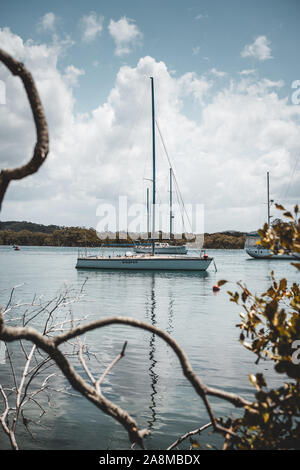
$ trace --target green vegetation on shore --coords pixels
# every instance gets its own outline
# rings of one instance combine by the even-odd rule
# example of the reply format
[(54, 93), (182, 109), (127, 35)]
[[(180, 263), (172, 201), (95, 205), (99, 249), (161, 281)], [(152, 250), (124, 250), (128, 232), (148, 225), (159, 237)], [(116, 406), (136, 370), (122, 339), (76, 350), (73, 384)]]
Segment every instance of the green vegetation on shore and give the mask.
[[(132, 243), (134, 240), (127, 236), (120, 237), (118, 233), (114, 235), (110, 233), (105, 239), (99, 239), (96, 230), (92, 228), (72, 227), (61, 227), (53, 225), (48, 226), (26, 222), (13, 222), (0, 222), (0, 245), (43, 246), (60, 246), (69, 247), (92, 246), (97, 247), (106, 244), (121, 244)], [(204, 237), (204, 248), (219, 249), (242, 249), (244, 246), (245, 237), (244, 233), (238, 232), (224, 232), (211, 234), (206, 233)], [(182, 239), (176, 239), (176, 244), (181, 244), (185, 242), (184, 235)]]
[(219, 233), (212, 233), (214, 234), (205, 233), (204, 238), (204, 248), (211, 249), (243, 249), (245, 244), (245, 233), (239, 232), (221, 232)]

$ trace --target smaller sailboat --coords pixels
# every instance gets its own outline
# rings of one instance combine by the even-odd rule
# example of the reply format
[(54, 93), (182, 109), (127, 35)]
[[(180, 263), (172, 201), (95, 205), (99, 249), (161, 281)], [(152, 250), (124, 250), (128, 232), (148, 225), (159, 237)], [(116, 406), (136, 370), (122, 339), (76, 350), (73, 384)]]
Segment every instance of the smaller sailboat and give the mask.
[[(173, 183), (173, 170), (171, 166), (170, 171), (170, 189), (169, 187), (170, 195), (170, 199), (169, 203), (170, 211), (169, 215), (170, 227), (169, 242), (162, 243), (155, 242), (154, 251), (155, 254), (174, 254), (183, 255), (187, 254), (187, 247), (184, 245), (178, 245), (174, 244), (173, 235), (173, 221), (174, 217), (173, 212)], [(151, 253), (152, 251), (150, 241), (146, 246), (139, 244), (134, 247), (134, 253)], [(150, 222), (149, 194), (149, 188), (147, 188), (147, 233), (149, 233)]]
[[(155, 245), (154, 250), (155, 254), (180, 254), (184, 255), (187, 254), (187, 250), (186, 246), (182, 245), (171, 245), (167, 243), (155, 243)], [(152, 250), (150, 246), (135, 246), (134, 248), (134, 252), (137, 253), (151, 253), (151, 249)]]
[[(259, 234), (256, 232), (246, 233), (245, 250), (249, 256), (258, 259), (279, 259), (283, 260), (286, 259), (291, 260), (300, 258), (300, 255), (286, 251), (282, 253), (274, 254), (270, 249), (266, 248), (259, 244), (260, 238)], [(270, 200), (269, 179), (269, 172), (267, 172), (267, 210), (268, 212), (267, 217), (269, 227), (271, 222), (271, 216), (270, 212), (271, 204), (275, 201)]]

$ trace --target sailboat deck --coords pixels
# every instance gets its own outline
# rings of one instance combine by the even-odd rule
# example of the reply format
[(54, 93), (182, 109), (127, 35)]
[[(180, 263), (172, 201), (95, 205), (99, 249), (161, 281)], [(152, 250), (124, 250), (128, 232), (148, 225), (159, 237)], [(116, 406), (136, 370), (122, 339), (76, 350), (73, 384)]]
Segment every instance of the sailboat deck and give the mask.
[(102, 254), (104, 255), (93, 255), (79, 256), (78, 259), (93, 260), (120, 260), (124, 261), (137, 260), (145, 259), (150, 260), (163, 260), (176, 259), (181, 260), (179, 259), (185, 260), (187, 259), (192, 260), (196, 260), (203, 259), (210, 260), (214, 259), (210, 257), (196, 256), (178, 255), (174, 254), (170, 255), (164, 255), (154, 254), (156, 255), (148, 254), (138, 254), (130, 256), (118, 255), (108, 255)]

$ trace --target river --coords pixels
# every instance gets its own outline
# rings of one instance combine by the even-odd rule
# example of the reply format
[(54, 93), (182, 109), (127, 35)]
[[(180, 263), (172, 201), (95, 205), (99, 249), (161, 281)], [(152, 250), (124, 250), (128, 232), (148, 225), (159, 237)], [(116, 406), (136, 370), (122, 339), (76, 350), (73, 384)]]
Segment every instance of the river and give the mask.
[[(286, 277), (289, 283), (299, 281), (299, 275), (288, 261), (250, 259), (243, 250), (206, 250), (216, 260), (217, 272), (212, 264), (205, 274), (182, 272), (124, 272), (75, 270), (77, 249), (54, 247), (24, 247), (18, 252), (9, 247), (0, 247), (0, 305), (7, 305), (12, 287), (17, 286), (13, 295), (13, 302), (25, 304), (36, 298), (50, 299), (67, 286), (74, 294), (83, 288), (84, 296), (64, 309), (72, 310), (73, 318), (88, 321), (115, 315), (128, 316), (151, 323), (167, 331), (184, 349), (194, 369), (206, 384), (239, 394), (250, 400), (255, 390), (248, 380), (248, 373), (263, 372), (272, 386), (280, 381), (280, 377), (273, 372), (272, 364), (265, 362), (256, 367), (254, 355), (242, 347), (238, 340), (239, 332), (235, 326), (239, 321), (240, 308), (230, 301), (226, 290), (237, 291), (236, 283), (242, 279), (254, 293), (261, 294), (271, 283), (270, 271), (274, 270), (276, 278)], [(118, 325), (89, 333), (85, 339), (92, 353), (97, 355), (97, 362), (92, 355), (87, 363), (95, 376), (99, 376), (122, 349), (124, 341), (128, 341), (125, 357), (116, 364), (103, 383), (103, 394), (129, 412), (137, 421), (141, 429), (147, 427), (152, 431), (145, 441), (146, 449), (164, 449), (184, 433), (197, 428), (209, 421), (201, 400), (183, 376), (178, 360), (170, 348), (160, 339), (148, 332)], [(52, 388), (50, 410), (46, 405), (46, 398), (40, 397), (47, 412), (38, 424), (29, 425), (34, 439), (19, 424), (17, 434), (20, 447), (26, 449), (129, 449), (128, 435), (121, 426), (71, 390), (66, 393), (54, 391), (65, 385), (61, 378), (54, 376), (48, 381)], [(217, 416), (228, 416), (236, 413), (232, 405), (212, 397), (210, 401)], [(9, 381), (9, 364), (3, 361), (0, 365), (0, 383), (7, 385)], [(206, 432), (199, 438), (203, 447), (208, 443), (217, 446), (221, 444), (218, 438)], [(0, 428), (0, 449), (10, 448), (8, 439)], [(218, 293), (213, 292), (212, 287), (220, 279), (229, 280)], [(39, 410), (33, 404), (25, 416), (38, 418)], [(23, 357), (16, 351), (14, 357), (18, 371), (24, 362)], [(77, 360), (75, 369), (86, 378), (85, 373)], [(19, 314), (27, 306), (18, 307)]]

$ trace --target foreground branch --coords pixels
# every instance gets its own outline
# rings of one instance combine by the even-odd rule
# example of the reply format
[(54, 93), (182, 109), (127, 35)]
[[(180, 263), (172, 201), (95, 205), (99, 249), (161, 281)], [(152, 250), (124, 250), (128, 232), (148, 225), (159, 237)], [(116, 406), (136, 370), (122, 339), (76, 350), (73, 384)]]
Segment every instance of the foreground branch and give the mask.
[(10, 71), (14, 76), (19, 76), (23, 83), (30, 105), (32, 111), (36, 129), (37, 139), (33, 155), (30, 161), (24, 165), (13, 169), (3, 169), (0, 173), (0, 211), (1, 209), (1, 205), (10, 181), (21, 179), (38, 171), (38, 170), (45, 160), (49, 151), (49, 145), (48, 128), (43, 108), (35, 83), (31, 74), (22, 63), (17, 61), (0, 48), (0, 60)]
[[(6, 325), (2, 314), (0, 314), (0, 340), (7, 341), (14, 341), (20, 339), (25, 339), (31, 341), (39, 348), (46, 352), (57, 365), (74, 389), (78, 391), (105, 413), (117, 420), (127, 431), (131, 442), (136, 443), (143, 448), (143, 439), (148, 433), (147, 429), (139, 431), (136, 422), (128, 413), (104, 397), (100, 390), (99, 381), (97, 381), (94, 387), (90, 385), (77, 373), (63, 353), (58, 347), (70, 340), (90, 331), (114, 324), (121, 324), (138, 328), (148, 331), (155, 334), (164, 340), (174, 351), (180, 362), (182, 369), (184, 375), (191, 384), (197, 393), (202, 399), (210, 418), (214, 430), (225, 435), (234, 433), (218, 424), (208, 400), (208, 395), (212, 395), (228, 401), (238, 407), (251, 406), (251, 403), (238, 396), (238, 395), (207, 387), (195, 373), (184, 352), (172, 337), (162, 330), (154, 326), (132, 318), (126, 317), (110, 317), (73, 328), (69, 331), (53, 338), (49, 338), (32, 328), (10, 327)], [(124, 353), (124, 347), (123, 350), (118, 360)]]

